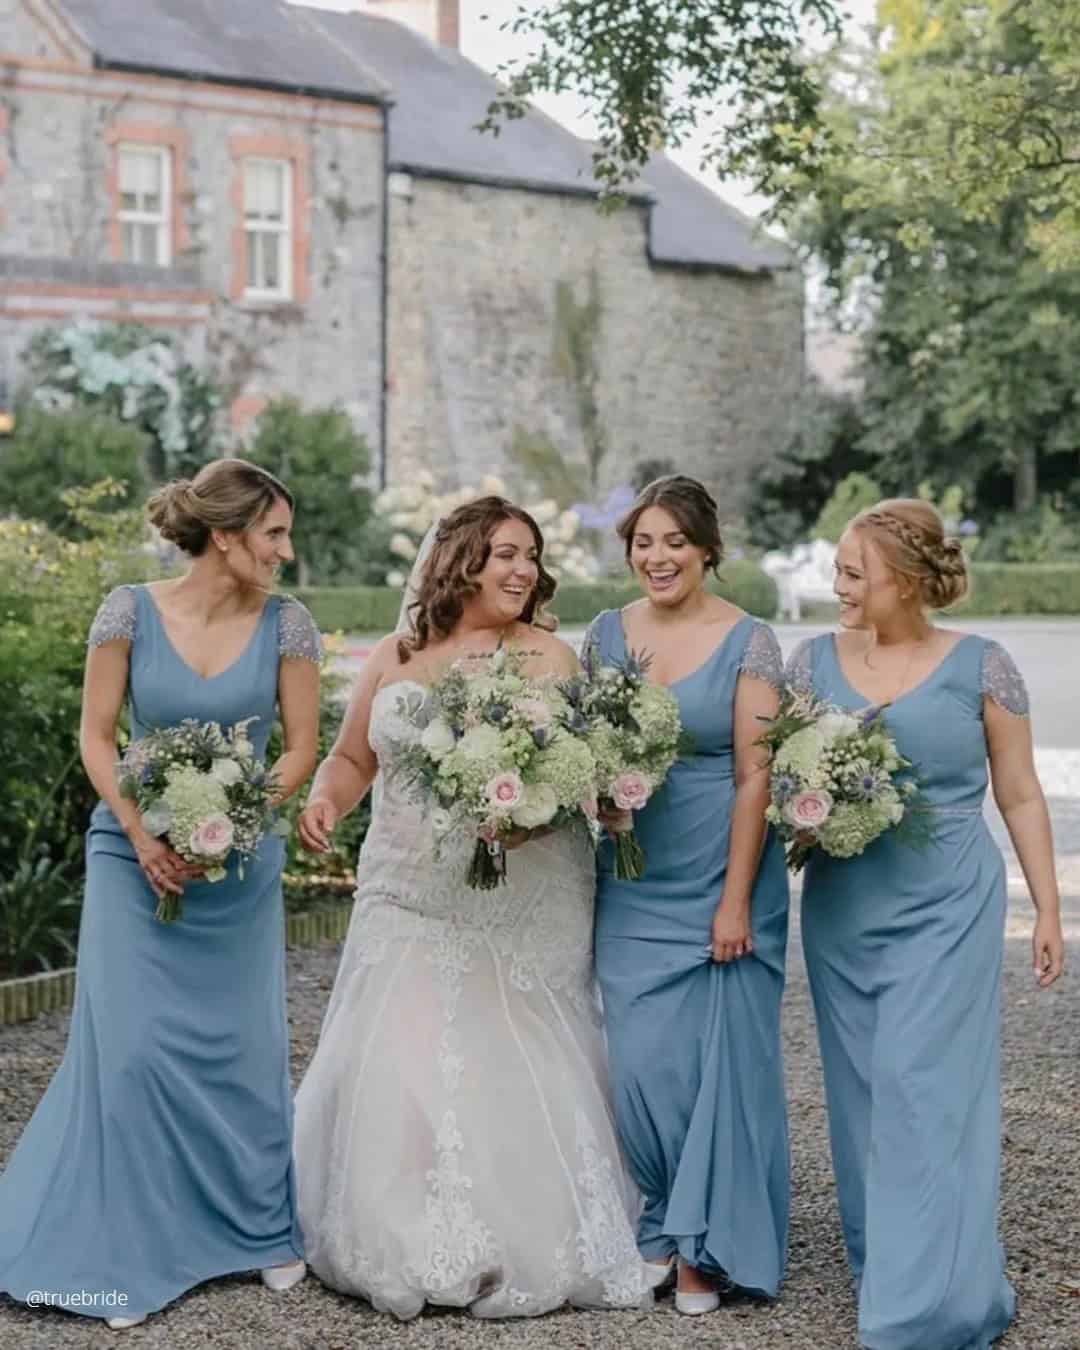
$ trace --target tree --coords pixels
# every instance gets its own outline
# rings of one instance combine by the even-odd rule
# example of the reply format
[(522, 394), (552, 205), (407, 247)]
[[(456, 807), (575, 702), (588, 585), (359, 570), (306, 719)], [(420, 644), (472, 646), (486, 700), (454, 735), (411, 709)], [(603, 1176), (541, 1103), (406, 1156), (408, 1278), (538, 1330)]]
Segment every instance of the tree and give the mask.
[[(125, 484), (129, 499), (138, 496), (145, 486), (147, 436), (135, 427), (103, 413), (80, 411), (51, 415), (31, 406), (21, 409), (12, 438), (0, 444), (0, 513), (43, 522), (51, 529), (71, 537), (82, 538), (84, 533), (73, 517), (63, 495), (70, 489), (86, 488), (107, 479)], [(104, 501), (105, 509), (120, 508), (123, 499), (116, 497)]]
[[(1056, 492), (1075, 474), (1080, 438), (1080, 405), (1075, 394), (1075, 372), (1080, 355), (1080, 266), (1051, 271), (1032, 231), (1041, 210), (1021, 193), (1005, 201), (991, 220), (975, 219), (939, 194), (929, 205), (875, 193), (879, 169), (857, 156), (830, 162), (816, 183), (806, 185), (790, 226), (804, 246), (823, 260), (837, 311), (864, 331), (864, 430), (857, 444), (872, 460), (868, 470), (888, 491), (911, 492), (913, 484), (926, 481), (936, 490), (958, 483), (985, 518), (1005, 509), (1032, 511), (1042, 491)], [(877, 50), (834, 54), (830, 91), (821, 111), (834, 145), (856, 137), (885, 140), (889, 128), (921, 106), (922, 94), (904, 70), (899, 78)]]
[(369, 466), (369, 452), (365, 439), (354, 428), (346, 413), (334, 408), (305, 411), (294, 398), (272, 402), (261, 415), (247, 457), (282, 479), (296, 495), (297, 509), (293, 527), (293, 542), (297, 560), (293, 571), (301, 585), (326, 584), (347, 576), (355, 557), (362, 551), (363, 537), (371, 511), (371, 495), (364, 482)]
[[(904, 241), (922, 251), (935, 240), (935, 211), (943, 205), (966, 221), (991, 223), (1012, 203), (1023, 199), (1032, 206), (1027, 221), (1030, 240), (1052, 267), (1080, 263), (1080, 0), (878, 0), (879, 29), (871, 43), (886, 99), (878, 103), (873, 92), (860, 100), (859, 114), (840, 128), (834, 122), (816, 144), (817, 155), (807, 170), (818, 181), (826, 159), (836, 166), (854, 166), (859, 182), (851, 201), (864, 209), (884, 205), (909, 212)], [(757, 154), (756, 177), (783, 209), (804, 195), (809, 173)]]
[(631, 184), (658, 145), (677, 146), (711, 115), (723, 113), (722, 126), (706, 154), (721, 174), (749, 169), (758, 180), (796, 167), (811, 173), (818, 151), (815, 133), (820, 85), (802, 49), (808, 27), (835, 34), (840, 27), (834, 0), (547, 0), (539, 5), (518, 2), (515, 14), (501, 27), (534, 38), (540, 45), (530, 57), (500, 68), (505, 88), (491, 104), (482, 129), (497, 132), (504, 120), (522, 117), (536, 93), (574, 91), (583, 97), (600, 130), (594, 154), (594, 175), (610, 194), (617, 194)]

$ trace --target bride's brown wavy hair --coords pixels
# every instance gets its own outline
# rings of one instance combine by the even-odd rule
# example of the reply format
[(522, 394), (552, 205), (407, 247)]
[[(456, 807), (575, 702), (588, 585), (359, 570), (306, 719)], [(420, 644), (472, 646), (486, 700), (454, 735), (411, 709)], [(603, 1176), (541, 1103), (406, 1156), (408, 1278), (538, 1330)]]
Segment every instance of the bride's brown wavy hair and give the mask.
[(477, 579), (491, 557), (491, 539), (498, 527), (508, 520), (519, 520), (530, 529), (536, 545), (537, 582), (518, 621), (543, 627), (554, 627), (553, 621), (542, 611), (555, 594), (557, 583), (543, 566), (544, 539), (540, 527), (528, 512), (499, 496), (485, 496), (458, 507), (439, 523), (432, 548), (421, 574), (416, 600), (409, 608), (410, 635), (398, 640), (399, 659), (404, 663), (434, 640), (447, 638), (462, 616), (467, 601), (481, 590)]

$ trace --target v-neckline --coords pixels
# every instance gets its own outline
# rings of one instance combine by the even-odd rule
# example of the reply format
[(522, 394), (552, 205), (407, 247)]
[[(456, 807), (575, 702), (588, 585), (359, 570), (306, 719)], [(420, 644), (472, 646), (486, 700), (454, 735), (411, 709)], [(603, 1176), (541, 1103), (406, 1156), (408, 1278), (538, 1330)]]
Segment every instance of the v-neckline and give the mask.
[(180, 652), (170, 635), (161, 612), (148, 585), (144, 584), (141, 588), (168, 647), (177, 661), (195, 678), (205, 683), (212, 683), (235, 669), (244, 659), (253, 646), (260, 633), (274, 596), (268, 595), (249, 638), (235, 659), (221, 671), (209, 676), (202, 674), (195, 669)]
[[(725, 647), (736, 631), (746, 622), (752, 619), (751, 615), (745, 614), (731, 626), (705, 659), (697, 667), (678, 679), (667, 684), (656, 681), (651, 681), (661, 688), (672, 690), (694, 678), (705, 670)], [(629, 657), (631, 650), (629, 644), (622, 609), (615, 610), (618, 621), (621, 640), (625, 656)]]
[(963, 634), (953, 643), (945, 654), (931, 670), (911, 688), (900, 693), (896, 698), (884, 702), (872, 700), (856, 687), (846, 673), (842, 662), (836, 633), (829, 634), (833, 660), (839, 674), (849, 692), (862, 702), (865, 707), (892, 707), (920, 691), (934, 680), (949, 662), (956, 650), (976, 635), (970, 634)]

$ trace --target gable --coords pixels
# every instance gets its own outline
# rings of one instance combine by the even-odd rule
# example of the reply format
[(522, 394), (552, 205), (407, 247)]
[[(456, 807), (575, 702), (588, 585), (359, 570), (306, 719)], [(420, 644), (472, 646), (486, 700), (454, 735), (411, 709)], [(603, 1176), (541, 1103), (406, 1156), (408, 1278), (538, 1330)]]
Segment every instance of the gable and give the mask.
[(89, 65), (89, 53), (63, 16), (46, 0), (0, 0), (0, 53), (3, 57), (52, 63)]

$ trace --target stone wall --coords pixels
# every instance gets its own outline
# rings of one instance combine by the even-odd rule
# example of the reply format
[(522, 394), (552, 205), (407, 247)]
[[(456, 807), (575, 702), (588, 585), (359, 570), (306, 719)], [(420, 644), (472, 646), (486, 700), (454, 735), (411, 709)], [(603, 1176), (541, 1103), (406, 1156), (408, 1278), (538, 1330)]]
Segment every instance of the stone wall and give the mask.
[[(519, 490), (528, 472), (514, 442), (549, 443), (593, 498), (631, 477), (635, 462), (664, 457), (716, 487), (728, 511), (739, 511), (750, 469), (780, 449), (789, 433), (793, 405), (803, 377), (801, 276), (796, 272), (756, 276), (651, 266), (647, 254), (648, 208), (637, 205), (603, 216), (590, 199), (395, 175), (390, 184), (389, 479), (404, 482), (417, 467), (430, 467), (447, 487), (477, 480), (486, 472), (500, 472)], [(597, 442), (588, 432), (589, 353), (596, 372), (591, 391), (607, 452), (596, 464)], [(567, 342), (576, 336), (578, 360), (566, 361)]]
[[(241, 420), (277, 394), (298, 394), (307, 404), (343, 404), (376, 453), (380, 441), (382, 245), (382, 112), (377, 108), (168, 79), (98, 72), (56, 50), (45, 51), (49, 36), (32, 21), (31, 9), (0, 0), (0, 54), (6, 77), (0, 88), (0, 253), (10, 266), (0, 276), (0, 379), (35, 330), (65, 317), (134, 318), (183, 334), (192, 354), (215, 363)], [(297, 180), (297, 261), (304, 279), (293, 304), (243, 300), (238, 165), (243, 154), (292, 156)], [(174, 269), (139, 268), (118, 279), (113, 205), (115, 142), (132, 138), (171, 145), (177, 190)], [(50, 259), (57, 263), (51, 282), (39, 279)]]

